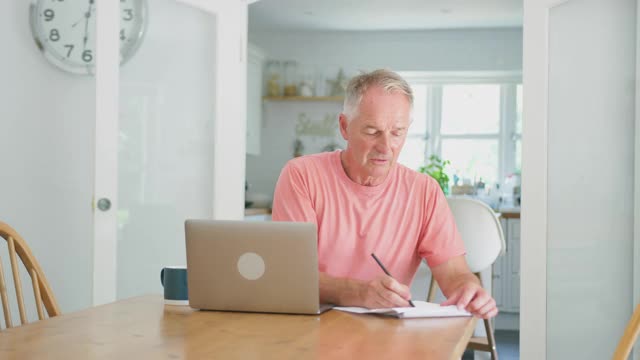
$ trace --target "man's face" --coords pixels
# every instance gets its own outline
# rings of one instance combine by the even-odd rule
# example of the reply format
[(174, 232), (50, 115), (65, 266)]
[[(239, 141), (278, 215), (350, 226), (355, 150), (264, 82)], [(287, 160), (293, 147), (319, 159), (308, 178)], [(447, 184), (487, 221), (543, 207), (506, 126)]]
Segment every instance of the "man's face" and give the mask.
[(395, 163), (404, 144), (410, 121), (411, 109), (409, 101), (405, 95), (398, 91), (387, 93), (381, 86), (375, 86), (370, 88), (364, 93), (358, 109), (352, 118), (348, 118), (345, 114), (340, 114), (340, 129), (343, 137), (347, 142), (347, 150), (349, 154), (349, 166), (354, 175), (360, 178), (370, 178), (377, 179), (384, 178)]

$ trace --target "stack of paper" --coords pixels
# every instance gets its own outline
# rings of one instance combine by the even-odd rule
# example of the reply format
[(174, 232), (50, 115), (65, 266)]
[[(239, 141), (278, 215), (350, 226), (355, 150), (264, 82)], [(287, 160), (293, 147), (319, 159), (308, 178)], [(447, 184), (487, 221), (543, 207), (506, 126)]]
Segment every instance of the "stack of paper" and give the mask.
[(445, 306), (435, 303), (431, 303), (423, 301), (413, 301), (415, 307), (403, 307), (387, 308), (369, 309), (361, 307), (334, 307), (333, 309), (347, 312), (363, 314), (378, 314), (402, 318), (442, 317), (448, 317), (471, 316), (471, 314), (465, 310), (459, 310), (455, 305)]

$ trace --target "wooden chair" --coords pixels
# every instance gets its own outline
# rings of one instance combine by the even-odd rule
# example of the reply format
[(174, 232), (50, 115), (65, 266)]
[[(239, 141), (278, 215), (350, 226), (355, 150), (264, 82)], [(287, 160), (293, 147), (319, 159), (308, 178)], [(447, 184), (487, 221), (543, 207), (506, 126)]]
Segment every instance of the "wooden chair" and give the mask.
[(615, 351), (613, 356), (613, 360), (625, 360), (627, 359), (638, 336), (640, 332), (640, 304), (638, 304), (635, 309), (633, 314)]
[[(501, 225), (496, 215), (491, 208), (482, 202), (468, 198), (461, 198), (452, 197), (447, 200), (455, 220), (456, 224), (466, 248), (466, 260), (470, 269), (480, 280), (480, 284), (484, 287), (479, 273), (488, 268), (494, 263), (498, 256), (504, 253), (506, 245)], [(486, 337), (471, 337), (466, 349), (490, 352), (493, 360), (498, 359), (493, 327), (490, 320), (485, 319), (484, 324), (486, 332)], [(426, 300), (433, 303), (438, 285), (432, 275)]]
[[(5, 223), (0, 222), (0, 236), (7, 241), (8, 251), (21, 323), (23, 325), (28, 323), (25, 308), (19, 269), (18, 257), (22, 262), (28, 273), (31, 279), (38, 316), (40, 320), (44, 319), (43, 304), (49, 317), (53, 317), (61, 314), (57, 302), (42, 270), (24, 239), (12, 228)], [(10, 309), (8, 299), (7, 288), (2, 265), (2, 260), (0, 257), (0, 299), (2, 304), (5, 323), (7, 328), (13, 327)]]

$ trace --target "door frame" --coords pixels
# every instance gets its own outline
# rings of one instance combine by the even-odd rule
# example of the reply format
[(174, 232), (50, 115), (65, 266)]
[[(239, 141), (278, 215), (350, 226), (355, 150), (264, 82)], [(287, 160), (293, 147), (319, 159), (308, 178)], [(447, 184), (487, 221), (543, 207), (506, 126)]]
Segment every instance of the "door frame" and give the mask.
[(520, 354), (522, 359), (546, 359), (547, 315), (547, 269), (548, 215), (548, 101), (549, 27), (550, 10), (570, 0), (524, 0), (523, 15), (523, 86), (524, 92), (522, 144), (522, 196), (524, 200), (521, 207), (521, 255)]
[[(118, 163), (117, 159), (119, 96), (119, 42), (118, 35), (119, 31), (120, 3), (112, 1), (96, 2), (96, 47), (95, 56), (96, 62), (95, 73), (96, 81), (95, 132), (94, 195), (92, 203), (93, 219), (93, 276), (92, 293), (94, 306), (114, 301), (116, 297), (117, 230), (117, 185)], [(96, 209), (96, 204), (100, 198), (109, 199), (111, 203), (110, 209), (103, 211)]]
[[(638, 1), (636, 1), (636, 61), (635, 112), (635, 125), (634, 180), (634, 229), (633, 252), (633, 304), (640, 304), (640, 272), (640, 80), (639, 76), (640, 72), (640, 7)], [(640, 360), (640, 351), (633, 351), (632, 356), (633, 360)], [(632, 307), (631, 312), (635, 311)]]

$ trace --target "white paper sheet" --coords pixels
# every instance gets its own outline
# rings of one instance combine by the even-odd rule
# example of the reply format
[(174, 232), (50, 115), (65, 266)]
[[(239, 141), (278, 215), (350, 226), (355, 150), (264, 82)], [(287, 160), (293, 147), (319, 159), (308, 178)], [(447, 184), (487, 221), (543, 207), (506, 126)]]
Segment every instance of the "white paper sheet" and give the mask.
[(435, 303), (431, 303), (423, 301), (413, 301), (415, 307), (403, 307), (389, 308), (369, 309), (361, 307), (335, 307), (332, 309), (351, 313), (366, 314), (378, 314), (402, 318), (442, 317), (472, 316), (471, 314), (465, 310), (459, 310), (455, 305), (445, 306)]

